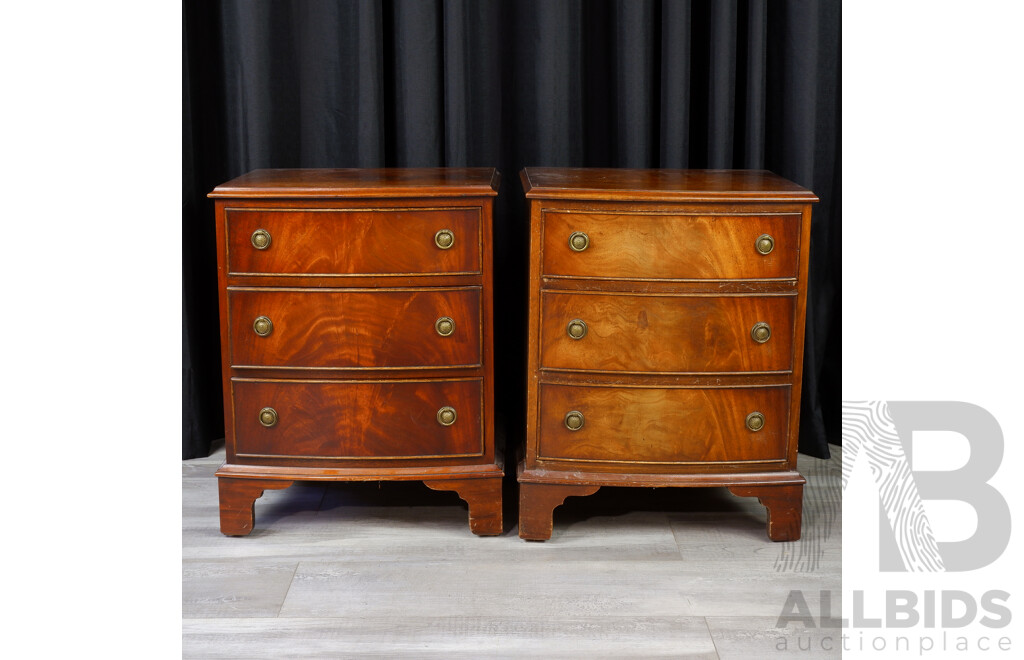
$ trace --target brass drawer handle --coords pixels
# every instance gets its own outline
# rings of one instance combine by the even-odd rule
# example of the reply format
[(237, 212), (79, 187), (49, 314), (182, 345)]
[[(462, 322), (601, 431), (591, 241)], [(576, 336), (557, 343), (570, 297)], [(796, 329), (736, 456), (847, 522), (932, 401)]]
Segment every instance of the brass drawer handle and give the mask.
[(267, 316), (258, 316), (253, 323), (253, 330), (258, 336), (265, 337), (269, 335), (273, 332), (273, 323)]
[(435, 233), (434, 241), (438, 248), (445, 250), (450, 249), (454, 243), (454, 233), (449, 229), (441, 229)]
[(567, 333), (569, 337), (575, 340), (579, 340), (586, 336), (588, 329), (587, 323), (580, 319), (572, 319), (567, 326)]
[(454, 331), (455, 327), (453, 319), (445, 316), (437, 319), (434, 327), (438, 335), (445, 337), (452, 335)]
[(272, 407), (263, 407), (259, 413), (259, 422), (265, 427), (269, 428), (275, 426), (278, 421), (278, 413)]
[(457, 418), (456, 410), (450, 406), (444, 406), (438, 410), (436, 418), (439, 424), (446, 427), (454, 424)]
[(271, 245), (271, 236), (269, 232), (264, 229), (256, 229), (251, 236), (251, 242), (254, 248), (261, 250), (266, 250)]
[(751, 336), (753, 340), (759, 343), (765, 343), (771, 338), (771, 330), (769, 324), (764, 322), (758, 322), (751, 328)]
[(564, 423), (567, 429), (571, 431), (576, 431), (582, 428), (585, 422), (585, 418), (582, 412), (574, 411), (567, 412), (564, 418)]
[(768, 234), (763, 234), (758, 237), (755, 244), (758, 252), (763, 255), (766, 255), (772, 252), (774, 248), (774, 240), (772, 236)]
[(755, 432), (759, 431), (764, 427), (765, 421), (765, 416), (761, 413), (756, 411), (749, 414), (746, 418), (745, 423), (747, 428), (751, 431)]
[(571, 233), (568, 240), (569, 247), (576, 252), (581, 252), (585, 250), (589, 247), (589, 236), (583, 232), (576, 231)]

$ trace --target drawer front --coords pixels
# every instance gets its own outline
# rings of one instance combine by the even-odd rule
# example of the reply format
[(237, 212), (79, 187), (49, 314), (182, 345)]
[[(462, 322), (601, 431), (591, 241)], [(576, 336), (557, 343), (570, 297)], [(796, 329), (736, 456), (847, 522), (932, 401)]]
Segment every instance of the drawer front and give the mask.
[[(286, 381), (248, 381), (232, 380), (236, 455), (243, 458), (264, 456), (318, 459), (347, 458), (403, 459), (419, 457), (482, 456), (482, 385), (479, 379), (471, 380), (364, 382)], [(455, 410), (455, 421), (446, 427), (438, 421), (439, 410), (448, 406)], [(276, 413), (276, 422), (268, 427), (261, 422), (261, 412), (269, 407)]]
[[(452, 289), (350, 290), (286, 289), (228, 289), (232, 365), (338, 369), (479, 366), (481, 362), (481, 291), (479, 287)], [(449, 329), (442, 319), (451, 320), (451, 332), (443, 337), (441, 333)]]
[[(320, 275), (445, 274), (481, 272), (480, 223), (481, 212), (478, 207), (434, 210), (248, 210), (230, 209), (226, 211), (229, 274), (300, 275)], [(451, 232), (452, 243), (446, 248), (439, 247), (435, 238), (443, 229)], [(260, 230), (267, 233), (262, 237), (263, 250), (254, 246), (254, 234)]]
[[(642, 469), (643, 463), (658, 464), (691, 463), (711, 464), (744, 461), (784, 460), (786, 456), (790, 386), (708, 389), (545, 385), (540, 385), (539, 458), (632, 464), (630, 470)], [(571, 431), (566, 425), (566, 414), (576, 410), (582, 414), (582, 427)], [(747, 429), (747, 416), (754, 412), (762, 413), (764, 421), (759, 431)]]
[[(722, 215), (640, 215), (599, 213), (568, 213), (549, 211), (544, 213), (542, 275), (589, 278), (694, 280), (711, 279), (763, 279), (796, 278), (798, 269), (800, 214), (734, 216)], [(586, 234), (589, 243), (580, 252), (570, 248), (570, 238), (576, 231)], [(758, 240), (763, 234), (772, 237), (772, 248), (766, 255), (757, 250)]]
[[(796, 298), (792, 296), (699, 296), (623, 294), (592, 294), (543, 291), (542, 295), (541, 368), (622, 372), (660, 372), (664, 373), (713, 372), (788, 371), (792, 369), (793, 325)], [(769, 336), (762, 343), (755, 339), (754, 327)], [(584, 325), (583, 337), (575, 338), (569, 332), (579, 335)]]

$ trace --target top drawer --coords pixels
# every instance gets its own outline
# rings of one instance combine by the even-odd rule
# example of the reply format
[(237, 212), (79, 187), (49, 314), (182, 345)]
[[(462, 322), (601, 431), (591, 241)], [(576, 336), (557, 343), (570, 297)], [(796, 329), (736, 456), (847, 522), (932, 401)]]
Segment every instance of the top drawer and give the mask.
[(481, 273), (481, 212), (479, 208), (454, 208), (450, 209), (321, 210), (317, 209), (271, 210), (226, 209), (227, 261), (229, 274), (294, 275), (463, 274)]
[(542, 274), (546, 276), (628, 280), (785, 279), (797, 277), (799, 257), (800, 213), (745, 215), (694, 215), (636, 214), (609, 212), (573, 212), (545, 211), (543, 217), (543, 253)]

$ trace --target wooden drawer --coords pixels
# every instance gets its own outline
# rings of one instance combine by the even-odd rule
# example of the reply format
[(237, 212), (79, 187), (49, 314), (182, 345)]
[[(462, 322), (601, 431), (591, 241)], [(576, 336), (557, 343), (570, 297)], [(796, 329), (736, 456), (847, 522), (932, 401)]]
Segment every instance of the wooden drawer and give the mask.
[[(344, 210), (269, 210), (226, 209), (228, 274), (301, 275), (388, 275), (481, 273), (481, 210), (477, 208), (452, 208), (448, 209)], [(451, 246), (444, 250), (435, 243), (435, 236), (441, 230), (449, 230), (454, 238)], [(263, 249), (254, 248), (253, 234), (259, 230), (266, 231), (270, 238), (268, 246)]]
[[(742, 372), (790, 371), (792, 367), (795, 296), (699, 296), (632, 294), (599, 294), (572, 292), (543, 291), (541, 295), (541, 368), (635, 373)], [(752, 332), (755, 324), (768, 323), (769, 337), (763, 344), (755, 340)], [(586, 326), (585, 335), (575, 340), (569, 333), (569, 323), (580, 319)], [(572, 329), (578, 332), (581, 326), (575, 322)]]
[[(297, 459), (399, 459), (482, 455), (482, 387), (480, 379), (415, 381), (283, 381), (231, 379), (234, 399), (235, 451), (239, 458), (272, 457), (291, 457)], [(447, 406), (455, 410), (455, 422), (445, 427), (438, 420), (439, 410)], [(261, 411), (265, 408), (276, 410), (276, 423), (268, 428), (261, 423)]]
[[(544, 211), (542, 276), (637, 280), (770, 279), (796, 278), (799, 259), (800, 214), (747, 215), (679, 215)], [(575, 231), (585, 233), (590, 242), (586, 248), (577, 252), (570, 248), (569, 239)], [(761, 254), (755, 245), (763, 234), (771, 236), (774, 244), (769, 254)]]
[[(705, 389), (541, 384), (539, 396), (539, 458), (630, 464), (630, 470), (641, 470), (643, 464), (671, 464), (684, 463), (721, 464), (739, 461), (786, 460), (790, 386)], [(583, 414), (583, 426), (577, 430), (567, 429), (566, 416), (572, 410)], [(764, 416), (763, 427), (757, 431), (750, 431), (745, 424), (749, 414), (759, 412)]]
[[(334, 369), (479, 366), (481, 362), (481, 289), (477, 287), (440, 289), (363, 290), (279, 289), (228, 289), (232, 365)], [(451, 334), (441, 337), (436, 326), (438, 319), (448, 317), (455, 324)], [(262, 316), (273, 325), (269, 334), (262, 336), (255, 331), (254, 321)]]

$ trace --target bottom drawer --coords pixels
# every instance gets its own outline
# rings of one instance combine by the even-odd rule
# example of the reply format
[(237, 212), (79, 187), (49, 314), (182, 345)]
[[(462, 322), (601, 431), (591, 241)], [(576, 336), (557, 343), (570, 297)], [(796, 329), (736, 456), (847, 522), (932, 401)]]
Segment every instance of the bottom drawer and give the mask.
[(482, 412), (482, 383), (480, 379), (413, 381), (290, 381), (233, 379), (235, 452), (240, 458), (277, 457), (320, 459), (398, 459), (464, 456), (483, 455)]
[(720, 463), (784, 460), (786, 456), (790, 391), (790, 386), (697, 389), (545, 384), (540, 386), (539, 458), (631, 464)]

